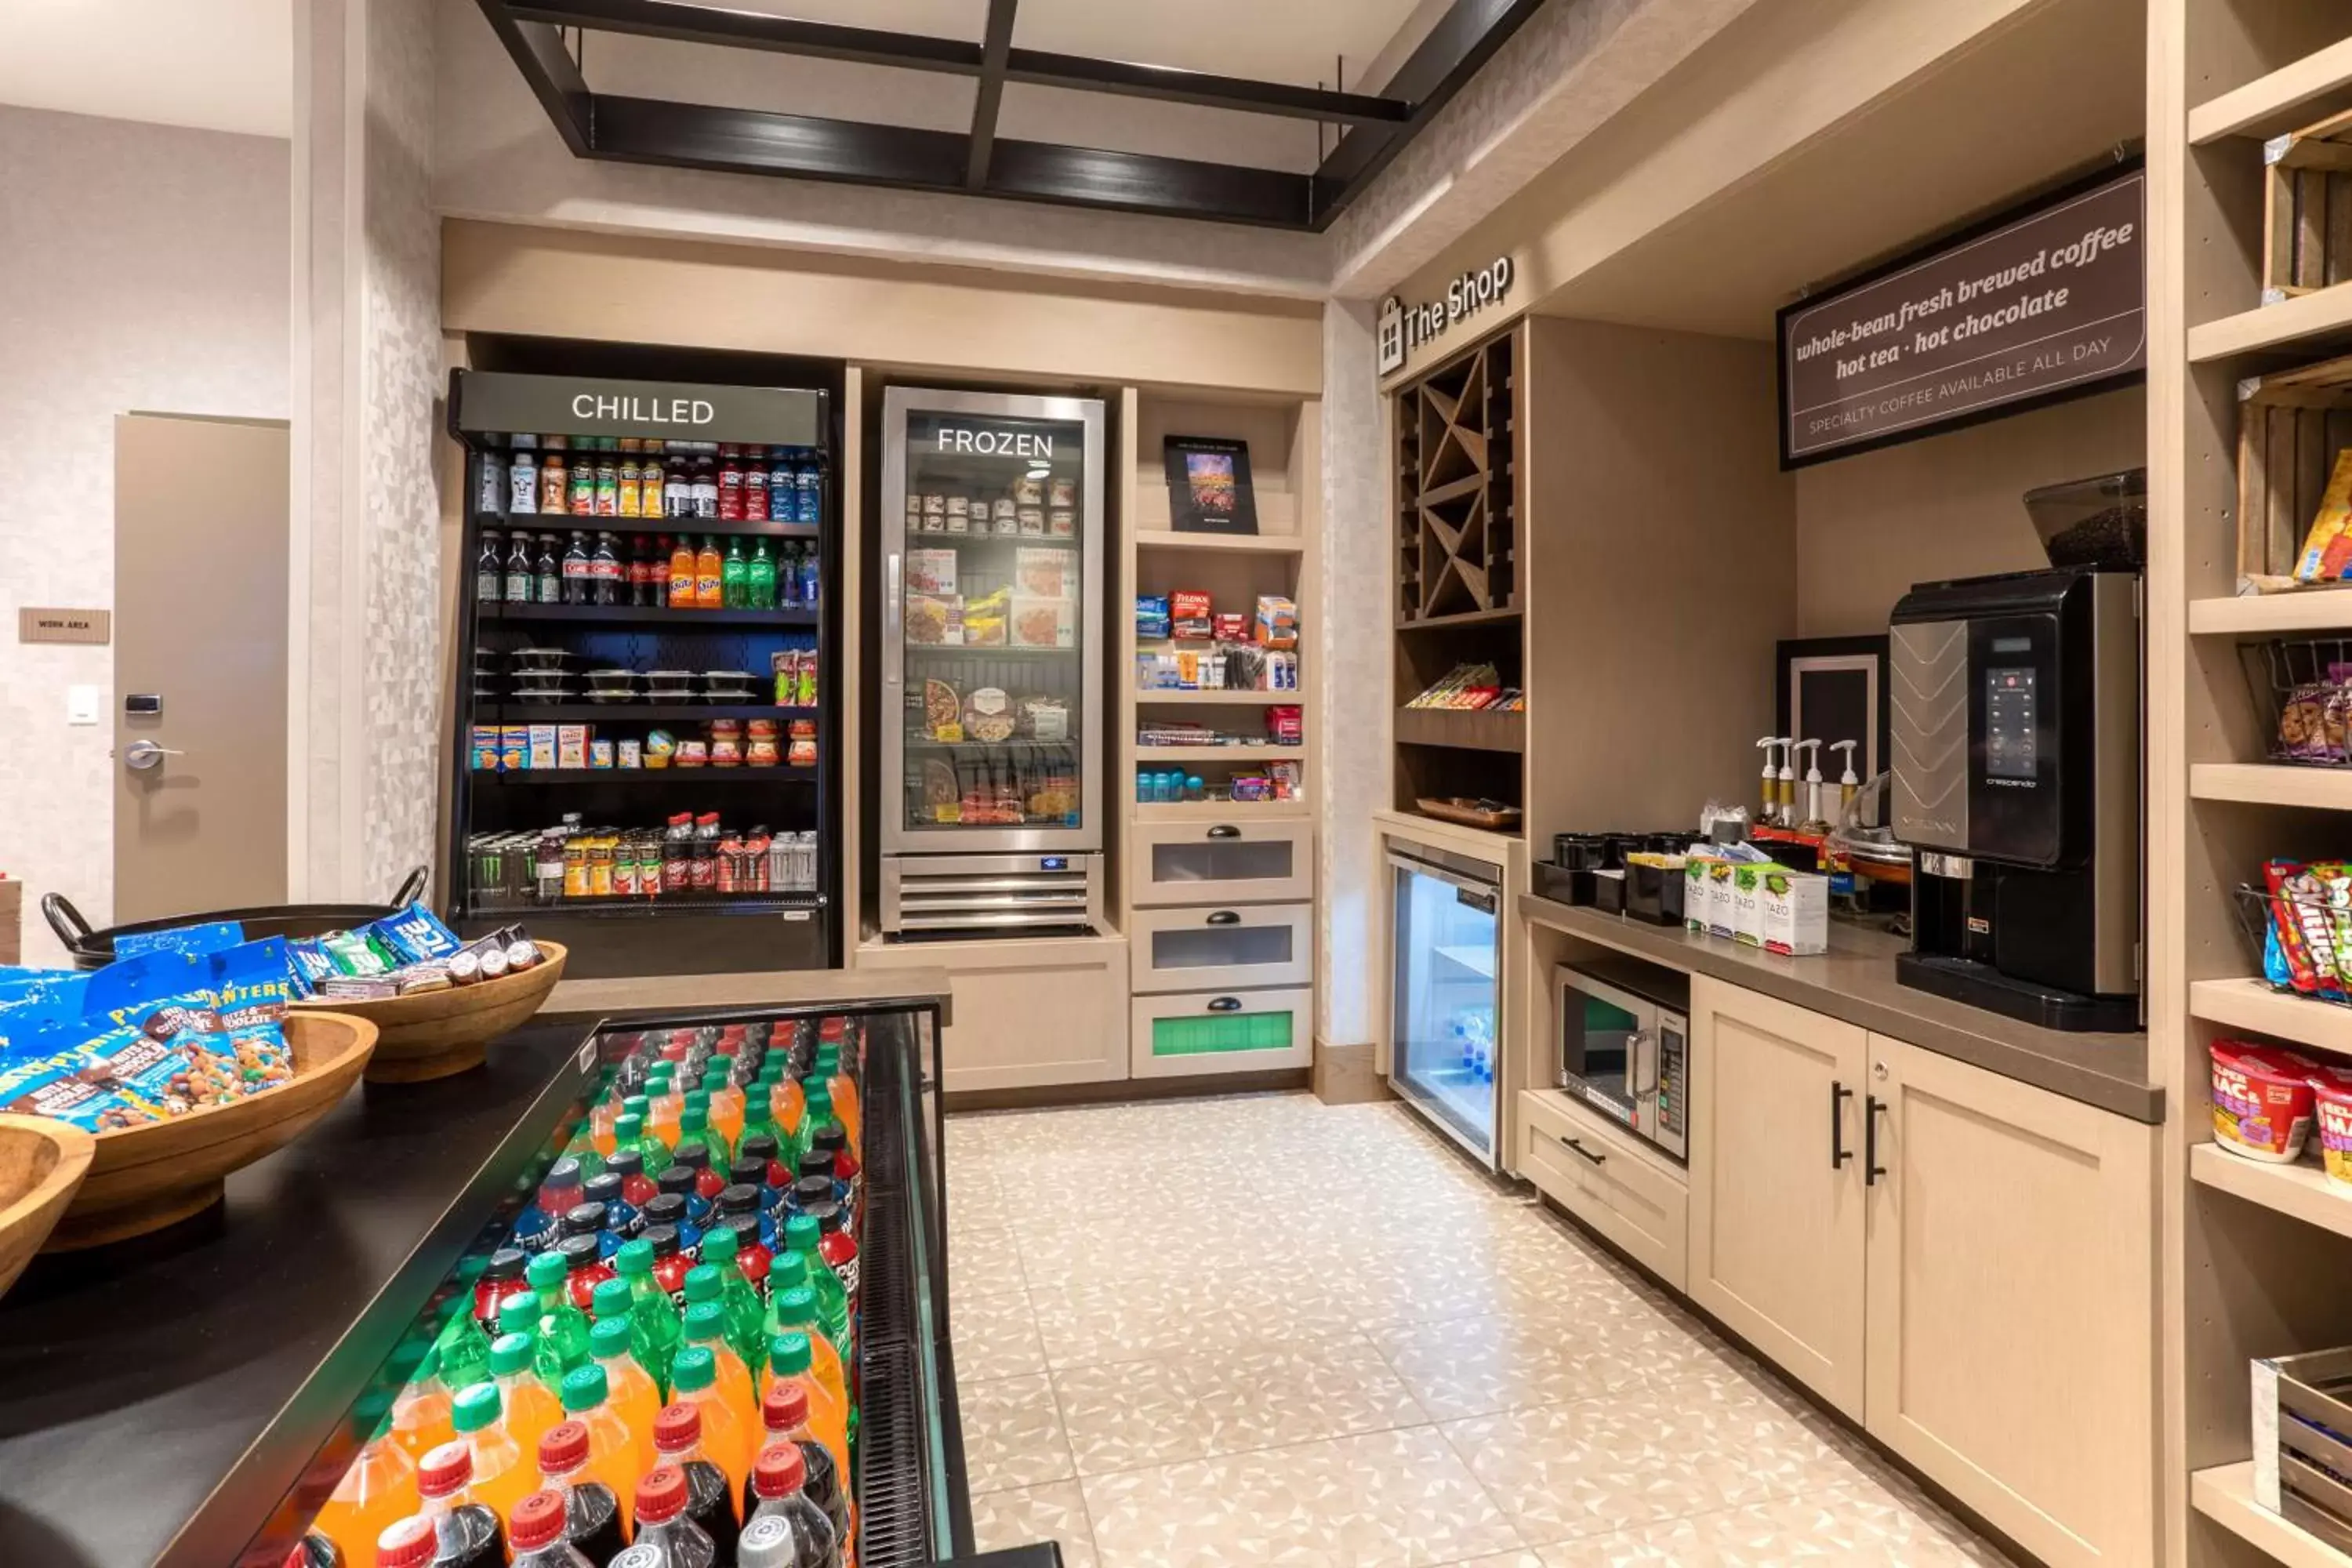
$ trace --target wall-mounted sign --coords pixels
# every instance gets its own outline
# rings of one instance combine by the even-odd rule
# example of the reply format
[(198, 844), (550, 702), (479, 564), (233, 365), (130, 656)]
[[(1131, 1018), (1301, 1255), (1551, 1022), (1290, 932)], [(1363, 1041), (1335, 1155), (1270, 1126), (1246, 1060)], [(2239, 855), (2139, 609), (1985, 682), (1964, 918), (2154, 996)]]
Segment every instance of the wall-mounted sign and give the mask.
[(936, 429), (935, 441), (937, 451), (1047, 459), (1054, 458), (1055, 437), (1052, 432), (1025, 428), (1005, 428), (972, 427), (942, 424)]
[(2143, 371), (2146, 359), (2144, 253), (2145, 176), (2137, 170), (2058, 195), (1891, 264), (1824, 296), (1787, 307), (1778, 314), (1782, 467), (1790, 468), (2111, 386)]
[(767, 387), (677, 384), (459, 370), (453, 375), (449, 420), (453, 433), (480, 437), (520, 433), (814, 446), (823, 442), (824, 395), (818, 392)]
[(110, 641), (110, 611), (105, 609), (19, 607), (19, 643), (106, 645)]
[(1408, 308), (1398, 296), (1391, 295), (1383, 301), (1378, 325), (1378, 373), (1383, 375), (1402, 369), (1412, 350), (1435, 340), (1461, 320), (1500, 302), (1507, 294), (1515, 273), (1512, 259), (1506, 254), (1482, 268), (1466, 272), (1450, 281), (1443, 299)]

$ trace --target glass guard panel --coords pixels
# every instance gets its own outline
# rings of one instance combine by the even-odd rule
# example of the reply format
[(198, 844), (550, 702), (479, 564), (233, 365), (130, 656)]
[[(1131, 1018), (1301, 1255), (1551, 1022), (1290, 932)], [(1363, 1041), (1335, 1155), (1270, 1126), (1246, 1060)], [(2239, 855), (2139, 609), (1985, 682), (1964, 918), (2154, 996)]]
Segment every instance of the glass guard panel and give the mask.
[(908, 416), (904, 626), (906, 826), (950, 837), (957, 829), (1082, 826), (1085, 670), (1094, 651), (1082, 646), (1086, 524), (1085, 425), (1081, 422), (916, 410)]
[(1406, 1080), (1474, 1140), (1491, 1149), (1493, 1138), (1496, 1033), (1496, 918), (1469, 902), (1454, 885), (1438, 878), (1400, 869), (1396, 874), (1397, 994), (1395, 999), (1397, 1067)]

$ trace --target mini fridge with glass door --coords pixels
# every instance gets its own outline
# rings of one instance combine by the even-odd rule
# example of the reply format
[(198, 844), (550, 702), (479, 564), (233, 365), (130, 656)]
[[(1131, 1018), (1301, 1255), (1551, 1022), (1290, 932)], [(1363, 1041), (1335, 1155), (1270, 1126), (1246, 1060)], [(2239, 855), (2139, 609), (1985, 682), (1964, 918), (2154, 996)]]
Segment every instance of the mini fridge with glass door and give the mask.
[(1392, 968), (1390, 1016), (1390, 1084), (1399, 1096), (1494, 1172), (1500, 1169), (1502, 1069), (1499, 1043), (1503, 868), (1432, 846), (1391, 844), (1389, 849)]
[(882, 445), (880, 926), (897, 938), (1095, 930), (1103, 916), (1102, 623), (1106, 406), (1100, 400), (890, 387), (884, 392)]

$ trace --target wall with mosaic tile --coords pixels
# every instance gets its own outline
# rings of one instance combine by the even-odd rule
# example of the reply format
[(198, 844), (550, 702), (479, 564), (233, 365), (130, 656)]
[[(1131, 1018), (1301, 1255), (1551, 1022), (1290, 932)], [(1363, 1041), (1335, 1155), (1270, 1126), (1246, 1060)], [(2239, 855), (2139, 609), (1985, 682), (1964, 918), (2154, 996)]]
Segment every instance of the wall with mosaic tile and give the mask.
[(1391, 640), (1387, 610), (1389, 570), (1381, 449), (1382, 426), (1370, 307), (1334, 300), (1324, 310), (1322, 614), (1315, 647), (1322, 668), (1324, 711), (1339, 718), (1322, 726), (1322, 754), (1308, 775), (1319, 781), (1321, 839), (1318, 943), (1319, 1036), (1336, 1046), (1368, 1042), (1379, 1012), (1368, 953), (1372, 908), (1379, 886), (1370, 813), (1385, 805)]

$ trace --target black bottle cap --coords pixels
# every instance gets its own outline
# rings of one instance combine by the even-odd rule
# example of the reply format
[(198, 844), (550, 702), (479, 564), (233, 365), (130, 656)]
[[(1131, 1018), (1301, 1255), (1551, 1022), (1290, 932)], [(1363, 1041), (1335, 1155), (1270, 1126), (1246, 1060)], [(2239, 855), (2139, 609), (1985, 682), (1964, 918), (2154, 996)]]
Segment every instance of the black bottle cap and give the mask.
[(718, 1196), (717, 1205), (720, 1213), (729, 1215), (750, 1214), (756, 1215), (760, 1205), (761, 1188), (756, 1184), (736, 1184), (724, 1188)]
[(711, 1162), (709, 1147), (703, 1144), (688, 1144), (676, 1151), (675, 1155), (677, 1164), (695, 1170), (707, 1169)]
[(584, 1191), (587, 1204), (593, 1205), (608, 1205), (623, 1199), (623, 1183), (622, 1174), (608, 1170), (587, 1182)]
[(600, 1241), (594, 1234), (568, 1237), (560, 1244), (558, 1249), (565, 1260), (568, 1272), (578, 1272), (593, 1266), (601, 1260)]
[(755, 1187), (764, 1184), (768, 1165), (767, 1160), (747, 1155), (733, 1162), (728, 1172), (730, 1184), (747, 1184)]
[(803, 1206), (802, 1212), (817, 1220), (821, 1233), (828, 1233), (845, 1229), (846, 1218), (838, 1202), (828, 1200), (821, 1203), (812, 1203)]
[(797, 1179), (792, 1189), (792, 1205), (797, 1212), (813, 1213), (818, 1205), (834, 1205), (835, 1184), (832, 1176), (824, 1174), (814, 1174)]
[(735, 1215), (725, 1219), (719, 1227), (732, 1232), (737, 1239), (739, 1257), (753, 1247), (765, 1245), (761, 1237), (760, 1218), (755, 1215)]
[(643, 1156), (640, 1151), (635, 1149), (618, 1150), (606, 1163), (606, 1173), (622, 1178), (643, 1173)]
[(663, 1171), (656, 1179), (656, 1184), (662, 1194), (683, 1196), (692, 1192), (695, 1185), (695, 1171), (685, 1163), (672, 1164)]
[(848, 1142), (845, 1128), (837, 1121), (829, 1121), (817, 1130), (811, 1141), (812, 1152), (821, 1150), (830, 1154), (836, 1154), (845, 1150)]
[[(652, 1248), (657, 1258), (676, 1255), (680, 1251), (679, 1234), (673, 1223), (658, 1223), (648, 1226), (641, 1234), (639, 1239), (645, 1240)], [(646, 1205), (648, 1212), (662, 1200), (656, 1197)]]
[(559, 1160), (551, 1167), (541, 1185), (557, 1189), (566, 1186), (578, 1187), (583, 1182), (582, 1166), (577, 1159), (568, 1157)]
[(677, 1194), (664, 1193), (647, 1201), (642, 1212), (648, 1224), (658, 1226), (676, 1226), (684, 1221), (688, 1206), (686, 1198)]
[(562, 1226), (567, 1240), (584, 1237), (592, 1238), (605, 1227), (607, 1209), (603, 1202), (587, 1202), (572, 1207), (563, 1217)]
[(835, 1163), (834, 1152), (814, 1148), (800, 1156), (796, 1168), (796, 1175), (800, 1180), (821, 1175), (830, 1181), (835, 1173)]
[(745, 1162), (756, 1160), (764, 1163), (777, 1159), (780, 1153), (780, 1142), (774, 1135), (767, 1133), (754, 1133), (745, 1137), (739, 1148), (739, 1166)]
[(483, 1279), (494, 1280), (522, 1279), (530, 1256), (520, 1248), (502, 1247), (493, 1252), (484, 1268)]

